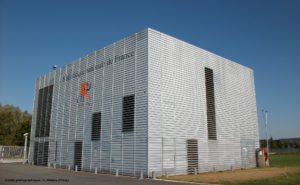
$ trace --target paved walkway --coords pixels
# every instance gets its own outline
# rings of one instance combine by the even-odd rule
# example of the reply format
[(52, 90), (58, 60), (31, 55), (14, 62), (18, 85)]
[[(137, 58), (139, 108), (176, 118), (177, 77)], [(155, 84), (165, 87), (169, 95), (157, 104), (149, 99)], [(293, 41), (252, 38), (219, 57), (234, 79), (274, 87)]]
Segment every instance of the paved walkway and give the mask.
[(49, 168), (42, 166), (36, 166), (24, 165), (20, 163), (14, 163), (6, 164), (0, 163), (0, 185), (12, 185), (16, 184), (29, 185), (50, 185), (54, 184), (65, 185), (191, 185), (191, 183), (172, 182), (168, 181), (154, 180), (148, 179), (140, 180), (134, 177), (124, 177), (122, 176), (116, 177), (112, 175), (102, 174), (95, 174), (88, 172), (70, 172), (64, 169), (57, 169)]

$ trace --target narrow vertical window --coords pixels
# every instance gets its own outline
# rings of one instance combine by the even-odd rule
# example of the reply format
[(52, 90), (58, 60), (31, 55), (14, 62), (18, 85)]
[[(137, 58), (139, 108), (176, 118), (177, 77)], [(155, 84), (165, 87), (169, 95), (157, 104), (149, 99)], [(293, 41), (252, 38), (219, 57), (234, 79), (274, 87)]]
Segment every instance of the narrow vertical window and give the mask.
[(123, 132), (132, 131), (134, 130), (134, 112), (135, 100), (135, 96), (133, 95), (129, 95), (131, 96), (125, 96), (123, 99), (123, 123), (122, 130)]
[(205, 76), (206, 94), (207, 113), (207, 119), (208, 135), (208, 139), (211, 140), (215, 140), (217, 139), (216, 130), (216, 125), (215, 106), (214, 87), (213, 70), (208, 68), (205, 68)]
[(90, 139), (95, 140), (100, 140), (101, 134), (101, 112), (97, 112), (99, 113), (94, 113), (92, 117), (92, 132), (91, 136), (92, 138)]

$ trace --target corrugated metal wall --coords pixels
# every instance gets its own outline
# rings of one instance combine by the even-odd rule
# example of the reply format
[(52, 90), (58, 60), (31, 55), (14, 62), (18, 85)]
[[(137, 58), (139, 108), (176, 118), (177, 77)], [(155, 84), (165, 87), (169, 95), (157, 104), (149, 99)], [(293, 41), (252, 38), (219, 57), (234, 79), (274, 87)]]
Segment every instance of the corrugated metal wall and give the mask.
[[(148, 53), (147, 47), (148, 43), (147, 30), (140, 32), (99, 50), (37, 79), (36, 84), (33, 116), (31, 132), (31, 136), (29, 161), (32, 162), (34, 155), (34, 142), (40, 142), (49, 141), (49, 151), (48, 162), (62, 168), (74, 167), (74, 147), (76, 141), (82, 141), (82, 170), (92, 171), (96, 168), (100, 171), (113, 173), (117, 168), (121, 174), (138, 175), (140, 171), (147, 172), (147, 118), (148, 112), (147, 103)], [(35, 134), (39, 89), (54, 84), (50, 132), (50, 137), (35, 137), (34, 132)], [(123, 97), (131, 94), (135, 95), (135, 129), (131, 132), (122, 132), (122, 105)], [(91, 140), (92, 116), (94, 112), (101, 112), (101, 140)], [(78, 101), (81, 91), (81, 84), (87, 81), (91, 88), (89, 91), (89, 97), (83, 104)], [(125, 57), (121, 55), (129, 54)]]
[[(148, 119), (149, 123), (149, 172), (154, 171), (159, 174), (164, 174), (166, 170), (170, 174), (186, 174), (188, 166), (187, 162), (187, 139), (196, 139), (198, 142), (199, 172), (213, 171), (214, 167), (217, 170), (224, 170), (232, 168), (253, 167), (256, 165), (255, 160), (255, 150), (258, 146), (258, 134), (256, 104), (253, 71), (248, 68), (206, 51), (157, 31), (149, 29), (149, 96), (148, 100), (149, 112)], [(207, 126), (205, 76), (205, 66), (213, 70), (217, 135), (217, 140), (208, 140)]]

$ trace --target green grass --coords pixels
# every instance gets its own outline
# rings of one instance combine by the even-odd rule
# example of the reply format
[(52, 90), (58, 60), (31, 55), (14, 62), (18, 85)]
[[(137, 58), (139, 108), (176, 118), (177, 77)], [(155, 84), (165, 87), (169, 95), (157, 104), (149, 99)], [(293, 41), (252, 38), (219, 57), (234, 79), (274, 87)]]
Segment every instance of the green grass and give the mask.
[(282, 153), (272, 154), (270, 156), (270, 166), (273, 167), (277, 167), (294, 166), (300, 166), (300, 152), (290, 152), (288, 153), (284, 152), (286, 153)]
[(300, 183), (300, 173), (291, 173), (293, 174), (288, 174), (276, 177), (263, 179), (253, 180), (247, 181), (229, 182), (223, 182), (220, 184), (229, 185), (299, 185)]
[[(300, 173), (288, 173), (290, 174), (282, 175), (277, 177), (261, 179), (247, 181), (229, 182), (223, 182), (220, 184), (229, 185), (299, 185), (300, 183)], [(286, 152), (282, 153), (270, 154), (270, 166), (273, 167), (277, 167), (296, 166), (300, 166), (300, 152)]]
[[(233, 185), (300, 185), (300, 173), (297, 169), (295, 172), (286, 172), (286, 173), (276, 177), (259, 179), (253, 180), (239, 181), (239, 180), (231, 182), (219, 182), (216, 184)], [(284, 170), (285, 168), (283, 167), (300, 167), (300, 152), (286, 152), (284, 153), (271, 154), (270, 157), (270, 167), (274, 167), (279, 170)], [(186, 181), (190, 181), (206, 183), (210, 183), (215, 184), (215, 182), (202, 182), (203, 179), (197, 180), (188, 178), (188, 180), (183, 180)], [(219, 172), (217, 173), (221, 173), (223, 172)]]

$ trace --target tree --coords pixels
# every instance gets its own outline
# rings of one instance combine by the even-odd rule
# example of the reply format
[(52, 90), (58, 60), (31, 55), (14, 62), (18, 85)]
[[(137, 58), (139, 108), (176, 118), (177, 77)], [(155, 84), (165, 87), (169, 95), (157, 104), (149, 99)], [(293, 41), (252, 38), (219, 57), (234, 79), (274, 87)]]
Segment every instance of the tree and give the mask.
[(277, 148), (277, 144), (276, 143), (271, 136), (270, 141), (270, 148), (272, 149), (276, 149)]
[(288, 148), (288, 142), (287, 141), (283, 141), (283, 148)]
[(283, 149), (284, 147), (284, 142), (282, 140), (278, 140), (278, 148)]
[(24, 138), (23, 134), (28, 132), (30, 136), (30, 132), (32, 115), (30, 114), (26, 111), (22, 112), (19, 107), (15, 107), (11, 105), (4, 105), (3, 107), (1, 103), (0, 106), (0, 145), (15, 146), (20, 146), (24, 145)]
[(289, 141), (288, 144), (288, 148), (295, 148), (295, 144), (296, 142), (291, 141), (293, 142)]
[(260, 147), (262, 148), (266, 148), (267, 147), (267, 143), (266, 140), (261, 140)]
[(300, 142), (298, 141), (296, 142), (295, 143), (295, 147), (293, 148), (298, 148), (296, 149), (300, 148)]

